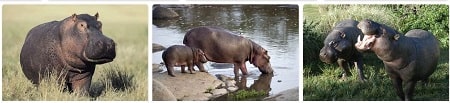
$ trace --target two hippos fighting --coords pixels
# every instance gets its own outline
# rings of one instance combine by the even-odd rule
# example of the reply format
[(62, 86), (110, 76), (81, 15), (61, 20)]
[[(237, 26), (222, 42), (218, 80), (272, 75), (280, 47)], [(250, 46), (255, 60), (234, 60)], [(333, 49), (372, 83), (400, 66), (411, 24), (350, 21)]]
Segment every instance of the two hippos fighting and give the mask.
[[(340, 67), (344, 69), (343, 77), (350, 74), (348, 67), (349, 63), (354, 62), (359, 72), (359, 78), (362, 82), (366, 80), (363, 74), (362, 63), (362, 56), (360, 52), (364, 52), (371, 51), (377, 55), (377, 57), (383, 61), (387, 74), (391, 79), (397, 94), (401, 100), (412, 100), (414, 89), (417, 81), (421, 80), (427, 82), (428, 78), (436, 69), (440, 53), (439, 46), (439, 42), (432, 33), (424, 30), (417, 29), (411, 30), (404, 35), (389, 26), (372, 21), (372, 20), (365, 19), (359, 22), (352, 20), (346, 20), (341, 22), (329, 33), (324, 42), (324, 46), (320, 52), (320, 58), (323, 62), (332, 63), (337, 61)], [(403, 88), (403, 82), (405, 85)], [(403, 90), (404, 87), (407, 90)]]

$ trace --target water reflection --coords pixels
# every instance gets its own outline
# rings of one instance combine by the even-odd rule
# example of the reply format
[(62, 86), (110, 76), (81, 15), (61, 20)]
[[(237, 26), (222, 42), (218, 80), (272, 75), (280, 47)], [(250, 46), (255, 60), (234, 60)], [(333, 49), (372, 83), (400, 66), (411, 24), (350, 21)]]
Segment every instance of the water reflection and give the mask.
[[(238, 91), (244, 90), (247, 91), (253, 91), (264, 92), (264, 95), (260, 96), (263, 98), (249, 98), (249, 100), (261, 100), (265, 97), (269, 96), (269, 91), (271, 91), (271, 87), (270, 85), (272, 80), (273, 74), (261, 74), (257, 80), (254, 80), (253, 84), (250, 84), (252, 85), (248, 87), (247, 84), (247, 76), (235, 76), (234, 80), (236, 81), (236, 86), (239, 88)], [(214, 100), (234, 100), (234, 98), (227, 96), (223, 96), (216, 99)]]
[[(153, 43), (157, 43), (167, 47), (172, 45), (181, 44), (185, 33), (192, 28), (200, 26), (219, 26), (240, 35), (253, 41), (269, 51), (271, 65), (274, 70), (274, 74), (271, 76), (260, 75), (259, 70), (251, 64), (247, 62), (247, 68), (250, 74), (248, 77), (241, 77), (239, 81), (242, 88), (238, 89), (246, 89), (253, 88), (261, 90), (266, 90), (268, 94), (275, 94), (287, 89), (298, 87), (299, 77), (299, 63), (298, 59), (299, 51), (299, 37), (298, 6), (296, 5), (196, 5), (191, 4), (187, 5), (157, 5), (160, 6), (170, 8), (179, 14), (181, 17), (175, 20), (163, 21), (153, 20), (152, 35)], [(212, 74), (223, 74), (229, 76), (234, 76), (233, 68), (228, 65), (217, 64), (208, 62), (205, 66), (209, 69), (208, 71)], [(153, 63), (161, 63), (161, 58), (153, 58)], [(154, 53), (152, 57), (161, 57), (159, 53)], [(283, 82), (271, 82), (271, 80), (281, 81)], [(266, 80), (266, 84), (262, 82)]]

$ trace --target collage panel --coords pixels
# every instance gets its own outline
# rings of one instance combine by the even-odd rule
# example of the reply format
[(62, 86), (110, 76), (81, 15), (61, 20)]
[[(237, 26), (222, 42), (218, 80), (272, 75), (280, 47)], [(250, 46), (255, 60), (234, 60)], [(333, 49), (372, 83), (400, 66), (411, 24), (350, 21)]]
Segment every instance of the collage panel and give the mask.
[(449, 47), (448, 27), (449, 9), (448, 5), (440, 4), (388, 4), (378, 5), (356, 4), (332, 4), (328, 5), (308, 4), (303, 7), (303, 15), (304, 19), (303, 28), (303, 74), (303, 101), (393, 101), (408, 100), (431, 101), (449, 101), (449, 59), (448, 55)]
[(148, 33), (148, 10), (147, 5), (15, 5), (9, 4), (2, 6), (2, 35), (3, 39), (2, 43), (3, 47), (2, 68), (2, 101), (9, 101), (110, 101), (114, 100), (129, 101), (147, 101), (148, 99)]
[[(243, 5), (239, 4), (231, 5), (209, 5), (193, 4), (171, 5), (153, 4), (152, 41), (152, 62), (153, 70), (152, 75), (153, 89), (152, 96), (153, 101), (182, 100), (193, 101), (191, 100), (230, 101), (242, 101), (246, 100), (259, 101), (273, 100), (284, 101), (299, 101), (299, 23), (298, 19), (299, 8), (297, 4), (287, 5)], [(188, 67), (187, 71), (184, 67)]]

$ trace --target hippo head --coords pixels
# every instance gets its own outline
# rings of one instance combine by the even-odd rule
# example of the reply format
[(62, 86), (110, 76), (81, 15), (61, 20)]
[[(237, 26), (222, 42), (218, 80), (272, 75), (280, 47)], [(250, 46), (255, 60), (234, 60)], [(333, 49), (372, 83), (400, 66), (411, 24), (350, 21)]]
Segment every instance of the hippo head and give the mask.
[(398, 32), (392, 30), (387, 27), (383, 26), (380, 24), (371, 20), (365, 19), (366, 20), (362, 20), (358, 25), (358, 28), (363, 32), (364, 36), (365, 37), (362, 37), (358, 36), (357, 42), (355, 46), (358, 51), (363, 52), (371, 50), (374, 51), (378, 51), (375, 49), (388, 49), (392, 47), (391, 45), (399, 39), (401, 35), (397, 33)]
[(74, 14), (70, 17), (66, 18), (61, 25), (61, 29), (62, 45), (63, 51), (67, 53), (66, 55), (73, 55), (77, 58), (81, 59), (84, 62), (99, 64), (101, 64), (113, 61), (116, 55), (115, 48), (115, 42), (111, 39), (102, 34), (102, 22), (98, 21), (99, 15), (97, 12), (94, 17), (87, 14), (82, 14), (78, 15)]
[(253, 42), (252, 41), (253, 45), (253, 51), (251, 55), (251, 57), (250, 64), (251, 62), (254, 66), (258, 67), (259, 71), (265, 74), (273, 73), (273, 69), (271, 67), (270, 60), (270, 56), (268, 55), (268, 51), (257, 44)]
[(192, 48), (194, 53), (194, 59), (196, 62), (205, 63), (207, 62), (207, 60), (205, 56), (205, 53), (200, 49), (196, 48)]
[(330, 64), (336, 62), (338, 58), (338, 57), (342, 56), (340, 54), (349, 50), (353, 47), (352, 46), (351, 42), (344, 38), (346, 34), (344, 32), (337, 30), (333, 30), (333, 31), (329, 33), (327, 37), (324, 41), (324, 46), (320, 51), (319, 56), (321, 61)]

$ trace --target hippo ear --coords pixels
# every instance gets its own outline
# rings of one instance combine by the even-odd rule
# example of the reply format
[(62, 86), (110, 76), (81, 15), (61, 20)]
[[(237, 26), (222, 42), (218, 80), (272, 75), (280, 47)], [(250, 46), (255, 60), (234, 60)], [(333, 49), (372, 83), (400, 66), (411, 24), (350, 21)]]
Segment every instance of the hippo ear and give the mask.
[(95, 15), (96, 19), (97, 21), (99, 17), (99, 15), (98, 11)]
[(400, 34), (395, 34), (394, 36), (394, 40), (398, 40), (400, 38)]
[(74, 13), (71, 17), (72, 20), (75, 21), (77, 20), (77, 15)]

